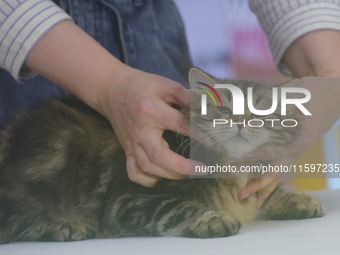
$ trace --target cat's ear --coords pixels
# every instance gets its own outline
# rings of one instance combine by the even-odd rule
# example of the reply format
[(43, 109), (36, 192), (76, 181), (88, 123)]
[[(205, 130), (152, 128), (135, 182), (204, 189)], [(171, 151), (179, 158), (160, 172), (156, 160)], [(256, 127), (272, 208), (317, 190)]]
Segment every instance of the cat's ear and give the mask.
[(199, 83), (200, 82), (213, 86), (216, 82), (211, 76), (201, 70), (197, 68), (191, 68), (189, 74), (189, 79), (190, 87), (193, 87), (198, 85)]

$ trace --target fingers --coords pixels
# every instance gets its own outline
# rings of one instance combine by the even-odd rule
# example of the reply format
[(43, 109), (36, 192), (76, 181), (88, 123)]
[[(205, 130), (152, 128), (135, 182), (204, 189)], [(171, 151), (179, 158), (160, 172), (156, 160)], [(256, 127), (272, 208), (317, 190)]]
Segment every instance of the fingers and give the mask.
[(244, 189), (240, 191), (239, 195), (240, 199), (244, 199), (257, 192), (264, 189), (265, 188), (278, 178), (262, 178), (260, 179), (256, 179), (258, 180), (248, 183), (247, 185)]
[(123, 86), (121, 94), (128, 96), (131, 102), (118, 110), (118, 103), (122, 97), (118, 97), (111, 101), (110, 108), (111, 121), (118, 138), (124, 149), (127, 155), (127, 170), (129, 179), (144, 186), (151, 187), (155, 185), (161, 178), (165, 178), (175, 180), (186, 178), (190, 175), (190, 160), (183, 157), (170, 150), (168, 145), (162, 136), (165, 129), (186, 135), (188, 135), (189, 125), (182, 116), (181, 112), (171, 107), (172, 103), (182, 106), (189, 106), (189, 93), (181, 84), (159, 76), (137, 71), (132, 75), (130, 75), (127, 80), (122, 81), (125, 84), (142, 84), (137, 87)]
[(265, 188), (264, 188), (262, 193), (258, 199), (256, 204), (257, 208), (261, 207), (263, 203), (271, 194), (276, 188), (280, 181), (279, 179), (275, 179)]
[(138, 126), (150, 129), (151, 128), (159, 128), (165, 130), (170, 130), (176, 132), (188, 133), (189, 129), (189, 120), (184, 118), (184, 117), (180, 111), (172, 107), (162, 100), (163, 99), (157, 98), (159, 99), (151, 99), (153, 100), (147, 99), (141, 100), (134, 110), (137, 112), (138, 118), (136, 124)]
[(128, 176), (130, 180), (143, 186), (148, 187), (153, 187), (160, 179), (160, 178), (156, 176), (150, 175), (141, 170), (136, 161), (135, 157), (131, 155), (127, 155), (127, 164), (126, 162)]
[(128, 155), (128, 162), (127, 167), (129, 178), (133, 181), (147, 187), (152, 187), (162, 178), (174, 180), (179, 180), (187, 178), (190, 174), (190, 160), (185, 158), (170, 150), (168, 145), (162, 137), (162, 129), (156, 130), (155, 128), (152, 132), (148, 132), (145, 136), (139, 143), (134, 145), (133, 154)]
[(244, 199), (248, 197), (252, 194), (256, 193), (261, 190), (261, 194), (258, 198), (256, 205), (259, 208), (275, 189), (279, 183), (280, 182), (280, 178), (276, 177), (277, 178), (274, 177), (270, 178), (264, 178), (258, 179), (254, 182), (250, 182), (244, 189), (240, 191), (239, 195), (239, 199)]
[[(162, 115), (159, 119), (166, 129), (179, 133), (183, 135), (188, 135), (189, 131), (189, 119), (185, 119), (183, 115), (177, 110), (171, 107), (167, 104), (163, 104), (164, 108), (158, 112)], [(190, 97), (188, 90), (184, 88), (181, 84), (177, 83), (173, 83), (174, 86), (168, 86), (169, 90), (169, 94), (172, 98), (169, 100), (165, 100), (165, 102), (170, 103), (175, 103), (180, 106), (185, 107), (189, 107)]]
[(167, 101), (172, 103), (176, 103), (181, 106), (185, 106), (187, 107), (189, 106), (190, 96), (188, 90), (184, 88), (181, 84), (174, 82), (173, 82), (172, 86), (166, 86), (170, 89), (168, 91), (171, 96)]
[[(161, 136), (160, 140), (155, 134), (149, 134), (149, 136), (145, 137), (145, 141), (142, 141), (141, 145), (145, 151), (148, 158), (146, 159), (153, 163), (152, 164), (157, 166), (163, 169), (168, 172), (170, 171), (183, 176), (183, 175), (188, 176), (190, 175), (190, 160), (185, 158), (182, 156), (170, 150), (168, 145), (165, 140)], [(138, 154), (138, 162), (144, 166), (143, 169), (148, 172), (157, 169), (151, 167), (151, 169), (147, 169), (147, 165), (148, 166), (152, 165), (141, 161), (145, 160), (145, 155)], [(144, 157), (144, 159), (140, 159), (140, 155)], [(158, 169), (164, 174), (163, 170)]]
[[(202, 163), (189, 160), (167, 149), (161, 149), (157, 155), (151, 153), (154, 158), (154, 162), (150, 159), (146, 151), (139, 145), (136, 151), (136, 155), (131, 155), (127, 156), (127, 166), (128, 176), (130, 180), (137, 183), (147, 187), (152, 187), (162, 178), (174, 180), (180, 180), (188, 178), (191, 173), (192, 173), (190, 167), (193, 165), (202, 165)], [(178, 168), (177, 165), (182, 165), (183, 167)], [(206, 173), (197, 173), (197, 175), (201, 175)]]
[[(189, 175), (189, 171), (186, 165), (189, 164), (189, 160), (182, 157), (166, 148), (155, 149), (148, 154), (142, 146), (137, 146), (136, 151), (136, 158), (139, 166), (142, 171), (150, 175), (156, 175), (159, 177), (174, 180), (180, 180), (185, 178)], [(184, 165), (182, 169), (177, 165)]]
[[(174, 180), (179, 180), (188, 178), (190, 171), (190, 160), (187, 159), (173, 152), (167, 148), (163, 148), (156, 146), (151, 150), (150, 154), (152, 158), (150, 158), (145, 150), (142, 146), (137, 146), (135, 151), (135, 155), (127, 155), (127, 166), (128, 176), (130, 180), (146, 187), (152, 187), (162, 178)], [(178, 165), (183, 167), (177, 167)]]
[[(264, 177), (256, 180), (247, 184), (246, 187), (239, 192), (239, 199), (244, 199), (250, 196), (250, 195), (258, 192), (261, 191), (260, 195), (258, 198), (257, 203), (257, 207), (260, 207), (263, 203), (270, 195), (275, 189), (279, 183), (282, 175), (282, 173), (267, 173)], [(291, 163), (292, 162), (292, 158), (288, 157), (283, 157), (279, 159), (271, 162), (272, 165), (286, 165)]]
[(143, 115), (150, 119), (158, 120), (158, 122), (154, 122), (150, 121), (146, 123), (142, 123), (145, 127), (138, 130), (139, 134), (135, 137), (130, 137), (130, 144), (126, 143), (125, 151), (129, 151), (129, 155), (134, 159), (130, 159), (131, 163), (127, 167), (130, 179), (135, 182), (148, 187), (152, 187), (161, 178), (176, 180), (187, 178), (190, 174), (190, 160), (187, 159), (170, 150), (168, 145), (162, 136), (165, 129), (181, 133), (187, 135), (189, 126), (187, 125), (180, 112), (163, 102), (158, 101), (143, 105), (142, 114)]
[(188, 136), (190, 129), (189, 123), (189, 119), (186, 119), (182, 114), (182, 113), (172, 107), (166, 106), (165, 108), (158, 112), (160, 113), (159, 119), (164, 129), (172, 131), (183, 135)]

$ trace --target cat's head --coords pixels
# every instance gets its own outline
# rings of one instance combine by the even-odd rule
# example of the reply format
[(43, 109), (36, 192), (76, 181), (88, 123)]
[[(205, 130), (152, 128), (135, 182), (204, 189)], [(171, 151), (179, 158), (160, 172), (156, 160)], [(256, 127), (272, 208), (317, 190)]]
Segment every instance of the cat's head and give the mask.
[[(286, 127), (282, 125), (282, 119), (296, 119), (297, 112), (294, 107), (288, 107), (286, 116), (281, 116), (280, 103), (272, 114), (264, 116), (255, 115), (249, 111), (247, 104), (248, 97), (247, 88), (251, 86), (253, 91), (252, 100), (254, 108), (260, 110), (266, 110), (271, 108), (272, 104), (272, 88), (258, 82), (242, 80), (223, 80), (215, 78), (196, 68), (192, 68), (189, 75), (189, 81), (191, 86), (190, 113), (190, 118), (191, 136), (203, 144), (220, 152), (227, 153), (231, 158), (240, 159), (248, 153), (258, 148), (263, 148), (274, 153), (283, 153), (286, 148), (294, 141), (299, 132), (299, 127)], [(222, 104), (219, 103), (218, 97), (207, 85), (214, 87), (215, 84), (229, 84), (234, 85), (242, 90), (244, 97), (244, 115), (233, 115), (233, 96), (229, 89), (216, 89), (217, 93), (220, 97)], [(206, 115), (202, 114), (202, 94), (207, 94)]]

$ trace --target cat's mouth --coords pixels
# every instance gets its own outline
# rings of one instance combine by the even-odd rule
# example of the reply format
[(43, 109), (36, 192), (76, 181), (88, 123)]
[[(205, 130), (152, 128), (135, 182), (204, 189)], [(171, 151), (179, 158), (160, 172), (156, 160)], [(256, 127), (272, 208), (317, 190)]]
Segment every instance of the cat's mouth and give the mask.
[(249, 142), (245, 137), (244, 138), (240, 132), (239, 134), (238, 134), (229, 140), (233, 140), (233, 142), (237, 142), (237, 141), (241, 142), (245, 142), (248, 143)]
[(235, 136), (231, 138), (231, 140), (236, 139), (242, 142), (245, 142), (250, 143), (249, 139), (247, 139), (245, 132), (243, 129), (239, 129), (235, 135), (233, 135)]

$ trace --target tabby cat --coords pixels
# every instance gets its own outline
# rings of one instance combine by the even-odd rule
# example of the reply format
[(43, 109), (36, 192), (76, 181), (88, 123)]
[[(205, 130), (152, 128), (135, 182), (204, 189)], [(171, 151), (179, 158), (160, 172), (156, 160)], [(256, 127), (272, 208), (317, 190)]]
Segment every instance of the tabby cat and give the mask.
[[(66, 241), (99, 238), (135, 236), (179, 236), (203, 238), (223, 237), (236, 234), (242, 225), (255, 219), (296, 219), (323, 216), (323, 209), (318, 200), (305, 194), (290, 193), (277, 188), (259, 209), (255, 206), (258, 193), (240, 201), (237, 193), (252, 179), (248, 178), (202, 178), (179, 181), (162, 180), (153, 188), (146, 188), (132, 182), (128, 178), (125, 168), (125, 154), (116, 137), (109, 122), (100, 115), (79, 101), (69, 98), (64, 99), (54, 99), (39, 107), (22, 114), (15, 119), (2, 134), (0, 144), (0, 242), (47, 240)], [(237, 160), (250, 150), (266, 147), (280, 153), (294, 140), (299, 133), (298, 129), (281, 129), (264, 127), (250, 130), (243, 127), (229, 127), (225, 125), (217, 130), (224, 133), (218, 139), (204, 127), (205, 120), (212, 116), (224, 119), (234, 118), (226, 108), (232, 109), (230, 95), (226, 92), (220, 92), (225, 107), (218, 107), (211, 104), (207, 115), (202, 117), (193, 103), (191, 113), (187, 108), (182, 110), (188, 120), (190, 112), (196, 135), (202, 142), (201, 146), (218, 154), (221, 164), (233, 162), (237, 165)], [(190, 84), (201, 82), (212, 85), (216, 83), (232, 83), (243, 89), (248, 86), (254, 86), (254, 95), (257, 106), (267, 103), (270, 94), (266, 88), (254, 82), (218, 80), (197, 69), (192, 69), (189, 75)], [(185, 154), (185, 138), (180, 140), (177, 134), (168, 131), (165, 135), (172, 149)], [(198, 89), (192, 89), (191, 92), (194, 96)], [(264, 162), (250, 162), (247, 164), (258, 164)], [(240, 133), (245, 138), (240, 139)], [(295, 114), (293, 110), (289, 114)]]

